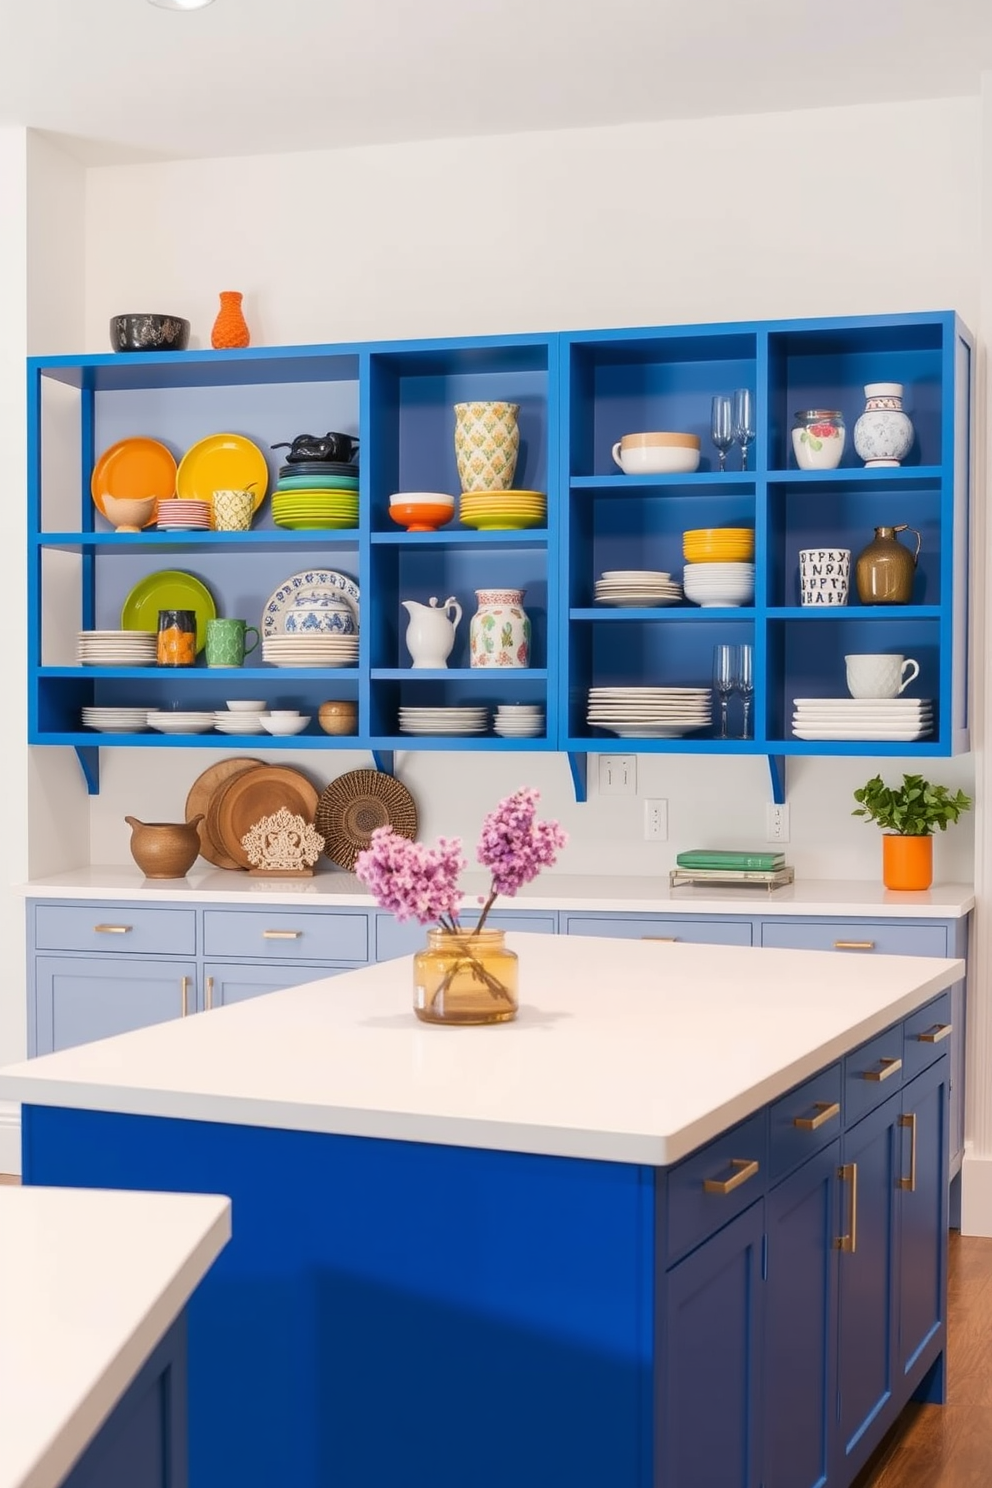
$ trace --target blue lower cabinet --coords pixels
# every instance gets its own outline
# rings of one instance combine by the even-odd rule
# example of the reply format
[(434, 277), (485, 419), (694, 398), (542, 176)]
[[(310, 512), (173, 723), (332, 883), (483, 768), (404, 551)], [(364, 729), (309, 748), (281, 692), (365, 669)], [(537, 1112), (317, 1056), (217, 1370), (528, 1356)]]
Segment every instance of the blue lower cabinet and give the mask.
[(838, 1136), (768, 1194), (765, 1205), (767, 1233), (762, 1437), (763, 1449), (762, 1488), (820, 1488), (828, 1479), (835, 1403), (837, 1250), (835, 1246), (837, 1179), (841, 1140)]
[(948, 1058), (942, 1059), (904, 1087), (899, 1129), (898, 1227), (900, 1236), (898, 1362), (904, 1376), (928, 1361), (925, 1354), (946, 1323), (947, 1165), (948, 1141)]
[(263, 965), (211, 963), (205, 964), (204, 987), (204, 1005), (207, 1010), (260, 996), (340, 973), (354, 967), (319, 965), (315, 966), (267, 964)]
[(670, 916), (635, 916), (562, 913), (562, 931), (567, 934), (695, 943), (750, 946), (752, 942), (752, 927), (750, 921), (728, 919), (722, 920), (712, 916), (681, 918)]
[(54, 1052), (194, 1013), (197, 1007), (197, 963), (132, 957), (40, 956), (34, 962), (34, 1026), (30, 1029), (29, 1052), (32, 1056)]
[(659, 1481), (666, 1488), (757, 1488), (761, 1481), (757, 1406), (761, 1396), (760, 1322), (764, 1206), (759, 1200), (668, 1272), (665, 1278), (660, 1369), (658, 1460), (661, 1468)]

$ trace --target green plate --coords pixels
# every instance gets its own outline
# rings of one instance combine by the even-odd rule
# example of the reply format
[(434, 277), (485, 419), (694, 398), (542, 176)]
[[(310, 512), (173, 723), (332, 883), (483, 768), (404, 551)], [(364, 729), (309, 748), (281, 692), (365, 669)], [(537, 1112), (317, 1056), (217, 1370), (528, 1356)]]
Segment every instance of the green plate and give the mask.
[(355, 517), (326, 517), (284, 516), (276, 515), (273, 520), (277, 526), (292, 530), (335, 530), (358, 529), (357, 513)]
[(158, 571), (148, 575), (133, 588), (125, 599), (121, 613), (121, 629), (158, 633), (158, 611), (164, 609), (184, 609), (195, 611), (197, 631), (197, 654), (202, 651), (206, 643), (206, 627), (209, 620), (216, 618), (217, 612), (214, 600), (206, 586), (193, 575), (182, 571)]

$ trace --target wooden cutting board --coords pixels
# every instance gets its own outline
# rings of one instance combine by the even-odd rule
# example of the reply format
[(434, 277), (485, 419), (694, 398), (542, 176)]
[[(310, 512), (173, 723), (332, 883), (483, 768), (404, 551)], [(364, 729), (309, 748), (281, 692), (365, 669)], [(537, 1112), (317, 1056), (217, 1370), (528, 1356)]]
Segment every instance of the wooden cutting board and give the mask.
[(242, 837), (263, 818), (283, 808), (302, 817), (306, 823), (312, 823), (319, 797), (318, 790), (306, 776), (291, 767), (264, 764), (235, 775), (223, 785), (213, 799), (208, 814), (208, 826), (225, 853), (239, 868), (250, 869), (251, 863), (241, 842)]
[(188, 823), (195, 815), (202, 814), (203, 820), (197, 825), (200, 842), (200, 856), (214, 865), (229, 870), (239, 869), (242, 865), (231, 858), (210, 831), (210, 809), (213, 798), (233, 777), (255, 767), (265, 765), (263, 760), (247, 757), (233, 757), (221, 761), (211, 766), (194, 781), (186, 800), (185, 819)]

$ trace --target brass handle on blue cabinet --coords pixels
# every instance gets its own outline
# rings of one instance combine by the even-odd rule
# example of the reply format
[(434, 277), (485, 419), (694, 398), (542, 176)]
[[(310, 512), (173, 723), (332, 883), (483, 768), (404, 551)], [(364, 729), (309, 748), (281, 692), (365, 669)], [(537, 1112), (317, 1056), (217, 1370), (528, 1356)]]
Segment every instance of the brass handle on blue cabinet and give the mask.
[(644, 941), (653, 941), (671, 943), (675, 943), (679, 938), (675, 936), (643, 936), (640, 938)]
[(931, 1029), (917, 1036), (918, 1041), (933, 1044), (938, 1043), (949, 1036), (953, 1029), (953, 1024), (937, 1024)]
[(860, 950), (867, 951), (874, 950), (875, 946), (875, 941), (850, 941), (840, 940), (834, 942), (834, 948), (841, 950)]
[(900, 1115), (899, 1124), (901, 1128), (909, 1128), (911, 1133), (910, 1160), (910, 1172), (908, 1177), (900, 1177), (898, 1186), (902, 1191), (915, 1192), (916, 1188), (917, 1156), (917, 1120), (916, 1113)]
[(902, 1068), (902, 1062), (901, 1058), (888, 1057), (880, 1059), (881, 1069), (865, 1071), (863, 1078), (868, 1081), (875, 1082), (883, 1081)]
[(125, 934), (130, 933), (132, 927), (127, 925), (97, 924), (94, 927), (94, 933), (119, 934)]
[(818, 1114), (813, 1117), (794, 1117), (794, 1126), (802, 1130), (817, 1130), (828, 1121), (840, 1115), (840, 1102), (830, 1102), (814, 1102), (814, 1108)]
[(834, 1247), (850, 1254), (856, 1253), (857, 1241), (857, 1220), (858, 1176), (857, 1163), (850, 1163), (841, 1166), (838, 1170), (838, 1177), (842, 1183), (849, 1183), (851, 1188), (850, 1211), (850, 1231), (834, 1240)]
[(262, 938), (269, 939), (285, 939), (294, 940), (301, 937), (303, 932), (299, 930), (264, 930), (262, 933)]
[(758, 1173), (759, 1169), (759, 1164), (757, 1160), (740, 1159), (731, 1159), (731, 1167), (736, 1170), (731, 1178), (724, 1180), (705, 1179), (703, 1184), (704, 1192), (713, 1194), (724, 1195), (729, 1194)]
[(213, 1006), (214, 976), (207, 976), (205, 983), (205, 1010), (211, 1010)]
[(189, 994), (190, 978), (184, 975), (181, 979), (181, 1016), (185, 1018), (189, 1015)]

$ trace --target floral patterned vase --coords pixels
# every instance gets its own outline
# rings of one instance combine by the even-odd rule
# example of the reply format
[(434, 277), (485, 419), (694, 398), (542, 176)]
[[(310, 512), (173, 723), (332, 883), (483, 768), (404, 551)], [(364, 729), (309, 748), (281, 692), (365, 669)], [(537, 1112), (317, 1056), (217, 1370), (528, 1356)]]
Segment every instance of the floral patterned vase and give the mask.
[(899, 466), (912, 447), (914, 440), (914, 426), (902, 406), (903, 385), (898, 383), (874, 383), (865, 385), (866, 408), (854, 427), (854, 440), (855, 449), (868, 468)]
[(478, 607), (470, 622), (470, 667), (475, 668), (524, 668), (530, 665), (531, 624), (522, 604), (525, 590), (509, 589), (475, 590)]
[(211, 331), (211, 344), (214, 349), (231, 349), (247, 347), (250, 343), (249, 329), (242, 310), (242, 293), (233, 291), (222, 291), (220, 295), (220, 308)]
[(420, 1020), (431, 1023), (473, 1025), (500, 1023), (514, 1020), (518, 1009), (518, 957), (505, 947), (505, 932), (501, 930), (459, 931), (432, 929), (428, 931), (428, 948), (414, 955), (414, 1012)]
[(518, 405), (501, 401), (457, 403), (454, 407), (456, 420), (454, 441), (458, 474), (463, 492), (508, 490), (512, 487), (519, 449)]

